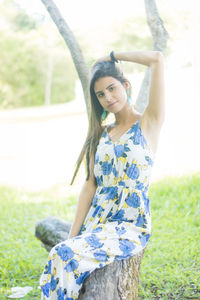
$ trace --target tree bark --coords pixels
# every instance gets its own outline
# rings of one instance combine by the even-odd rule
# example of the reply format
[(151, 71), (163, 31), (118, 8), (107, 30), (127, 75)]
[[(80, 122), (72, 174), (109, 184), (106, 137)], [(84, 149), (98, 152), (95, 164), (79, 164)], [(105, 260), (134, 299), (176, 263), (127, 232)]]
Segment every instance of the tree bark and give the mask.
[(138, 254), (126, 259), (120, 261), (116, 261), (102, 268), (97, 269), (90, 274), (86, 279), (80, 293), (78, 300), (103, 300), (138, 300), (138, 291), (140, 272), (140, 267), (142, 259), (144, 252), (144, 250)]

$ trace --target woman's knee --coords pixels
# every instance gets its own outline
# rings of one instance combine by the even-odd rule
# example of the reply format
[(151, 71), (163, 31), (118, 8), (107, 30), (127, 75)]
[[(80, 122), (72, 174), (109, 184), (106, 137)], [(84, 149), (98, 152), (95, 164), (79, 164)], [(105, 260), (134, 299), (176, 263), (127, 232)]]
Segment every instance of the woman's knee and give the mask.
[(64, 261), (68, 261), (70, 259), (74, 257), (74, 252), (68, 243), (69, 242), (65, 242), (67, 241), (56, 244), (52, 249), (51, 248), (49, 255), (52, 258), (50, 259), (55, 259), (57, 255), (60, 259)]

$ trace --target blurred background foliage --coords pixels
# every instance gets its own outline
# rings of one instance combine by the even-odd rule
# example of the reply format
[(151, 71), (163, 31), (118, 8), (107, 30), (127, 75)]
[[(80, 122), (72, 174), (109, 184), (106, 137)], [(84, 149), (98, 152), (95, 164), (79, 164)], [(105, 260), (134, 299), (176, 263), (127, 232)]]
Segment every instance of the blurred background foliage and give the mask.
[[(49, 70), (49, 61), (51, 64), (51, 104), (71, 102), (75, 97), (75, 88), (78, 77), (69, 50), (53, 22), (47, 21), (41, 16), (30, 16), (12, 0), (6, 0), (0, 3), (0, 56), (2, 62), (0, 66), (0, 109), (10, 109), (45, 105), (45, 90), (47, 78)], [(140, 50), (152, 49), (152, 40), (145, 16), (128, 17), (123, 23), (120, 22), (113, 25), (112, 30), (107, 30), (103, 27), (98, 27), (86, 33), (86, 29), (73, 30), (82, 50), (89, 67), (90, 67), (97, 58), (104, 55), (112, 49), (117, 49), (117, 51), (127, 51), (127, 49), (142, 49)], [(123, 68), (125, 72), (131, 73), (143, 71), (145, 66), (123, 62)], [(172, 27), (175, 31), (174, 19), (162, 15), (167, 30), (170, 32)], [(170, 47), (171, 39), (168, 44), (167, 55), (170, 51)], [(183, 20), (187, 21), (187, 15)], [(182, 30), (184, 30), (184, 24), (182, 24)]]
[(78, 78), (68, 49), (65, 45), (55, 27), (46, 24), (40, 20), (35, 20), (21, 9), (14, 5), (13, 1), (9, 0), (3, 2), (0, 6), (0, 16), (1, 20), (0, 27), (0, 56), (2, 62), (0, 66), (0, 105), (1, 109), (6, 109), (44, 105), (45, 89), (48, 66), (48, 58), (52, 53), (52, 61), (53, 67), (52, 71), (51, 96), (51, 103), (64, 103), (73, 100), (74, 94), (75, 80)]

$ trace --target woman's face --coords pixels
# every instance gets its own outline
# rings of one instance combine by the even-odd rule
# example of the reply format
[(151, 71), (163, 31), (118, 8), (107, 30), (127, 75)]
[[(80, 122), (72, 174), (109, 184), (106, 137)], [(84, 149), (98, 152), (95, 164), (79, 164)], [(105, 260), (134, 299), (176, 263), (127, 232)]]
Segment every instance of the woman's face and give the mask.
[(95, 82), (94, 87), (94, 91), (100, 103), (105, 110), (109, 112), (116, 113), (120, 111), (127, 103), (127, 95), (126, 90), (129, 89), (129, 84), (130, 83), (126, 82), (123, 84), (119, 81), (113, 77), (109, 76), (100, 78), (96, 81)]

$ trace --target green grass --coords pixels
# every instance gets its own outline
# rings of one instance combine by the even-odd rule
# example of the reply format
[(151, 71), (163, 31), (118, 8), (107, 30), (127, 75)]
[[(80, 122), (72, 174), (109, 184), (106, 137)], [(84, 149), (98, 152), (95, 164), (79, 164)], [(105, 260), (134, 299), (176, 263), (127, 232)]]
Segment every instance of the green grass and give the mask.
[[(200, 244), (199, 239), (200, 217), (200, 173), (178, 178), (167, 178), (150, 186), (149, 195), (151, 202), (152, 226), (152, 235), (141, 266), (141, 273), (139, 295), (139, 299), (200, 299)], [(30, 286), (34, 289), (26, 296), (22, 299), (40, 299), (40, 292), (38, 288), (39, 282), (39, 277), (43, 270), (47, 257), (47, 251), (41, 247), (40, 243), (34, 236), (34, 228), (37, 221), (49, 215), (53, 215), (72, 222), (76, 207), (77, 195), (69, 197), (63, 197), (56, 188), (47, 191), (39, 192), (27, 192), (4, 186), (0, 188), (0, 219), (1, 223), (0, 230), (1, 241), (0, 248), (0, 300), (7, 299), (6, 295), (10, 294), (10, 288), (16, 286)]]
[(200, 233), (200, 173), (187, 176), (180, 178), (166, 178), (159, 182), (152, 184), (149, 191), (149, 196), (151, 200), (152, 228), (152, 236), (146, 249), (143, 261), (141, 267), (140, 292), (140, 299), (200, 299), (200, 240), (199, 242)]

